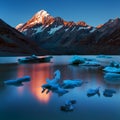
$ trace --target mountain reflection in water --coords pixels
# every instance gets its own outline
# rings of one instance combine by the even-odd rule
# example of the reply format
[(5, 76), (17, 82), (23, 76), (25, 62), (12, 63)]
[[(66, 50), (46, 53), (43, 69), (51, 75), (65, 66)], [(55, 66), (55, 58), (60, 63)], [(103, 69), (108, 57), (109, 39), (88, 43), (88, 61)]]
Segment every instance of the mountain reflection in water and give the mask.
[(31, 81), (29, 87), (30, 85), (30, 90), (33, 95), (41, 102), (47, 103), (49, 101), (50, 97), (51, 94), (41, 93), (42, 89), (41, 86), (46, 83), (46, 78), (51, 78), (52, 76), (51, 77), (52, 73), (51, 75), (52, 71), (52, 68), (50, 67), (50, 63), (45, 63), (47, 64), (43, 63), (45, 64), (33, 64), (29, 65), (29, 64), (19, 66), (18, 69), (18, 77), (21, 77), (25, 75), (26, 74), (31, 76)]

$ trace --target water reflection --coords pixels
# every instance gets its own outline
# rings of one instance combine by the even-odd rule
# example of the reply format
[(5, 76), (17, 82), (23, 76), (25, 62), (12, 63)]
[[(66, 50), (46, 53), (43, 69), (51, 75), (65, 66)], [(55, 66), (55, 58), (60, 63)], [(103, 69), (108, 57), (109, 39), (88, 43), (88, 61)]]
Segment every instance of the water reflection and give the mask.
[[(70, 66), (70, 65), (60, 63), (60, 59), (61, 57), (59, 57), (59, 63), (50, 63), (40, 64), (8, 65), (1, 65), (0, 68), (0, 102), (0, 120), (18, 120), (16, 119), (23, 120), (39, 119), (46, 120), (53, 119), (62, 120), (60, 119), (67, 120), (72, 120), (74, 119), (79, 120), (80, 117), (83, 120), (87, 120), (91, 119), (96, 120), (104, 120), (105, 118), (109, 120), (120, 120), (120, 113), (119, 115), (120, 107), (120, 103), (119, 105), (120, 97), (120, 85), (115, 85), (106, 83), (104, 79), (104, 74), (100, 69), (93, 67)], [(80, 79), (84, 81), (88, 81), (89, 82), (85, 84), (80, 87), (75, 88), (70, 90), (69, 93), (68, 93), (61, 97), (58, 97), (58, 95), (50, 93), (48, 94), (41, 93), (42, 90), (41, 87), (42, 84), (46, 83), (46, 78), (52, 79), (53, 78), (53, 74), (58, 68), (61, 72), (61, 81), (67, 79)], [(25, 76), (26, 75), (32, 76), (31, 77), (31, 81), (29, 82), (24, 83), (24, 85), (20, 87), (10, 86), (5, 86), (3, 83), (4, 80), (12, 79), (16, 79), (16, 78)], [(74, 99), (78, 102), (77, 103), (75, 107), (75, 111), (67, 114), (60, 111), (60, 106), (67, 100), (72, 100), (70, 99)], [(92, 97), (87, 97), (87, 90), (91, 88), (95, 88), (99, 87), (100, 85), (100, 92), (101, 96), (96, 95)], [(116, 94), (109, 98), (104, 96), (103, 91), (107, 88), (115, 88), (116, 92)], [(61, 59), (64, 60), (64, 57)]]
[(29, 64), (19, 66), (18, 69), (18, 77), (22, 77), (22, 76), (26, 75), (26, 74), (31, 76), (30, 89), (33, 95), (41, 102), (47, 103), (49, 101), (51, 94), (47, 94), (43, 93), (43, 94), (41, 93), (42, 89), (41, 86), (46, 83), (46, 78), (50, 78), (52, 77), (51, 75), (52, 69), (50, 63), (45, 63), (43, 64), (33, 64), (29, 65)]

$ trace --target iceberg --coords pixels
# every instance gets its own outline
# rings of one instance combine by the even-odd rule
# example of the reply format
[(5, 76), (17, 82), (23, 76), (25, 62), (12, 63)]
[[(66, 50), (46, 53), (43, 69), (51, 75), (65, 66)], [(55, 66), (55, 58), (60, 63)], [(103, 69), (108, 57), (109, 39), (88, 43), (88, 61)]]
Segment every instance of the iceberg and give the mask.
[(73, 65), (77, 65), (90, 66), (101, 66), (101, 64), (97, 61), (94, 59), (87, 58), (83, 58), (79, 56), (73, 56), (70, 60), (70, 62), (69, 63)]
[(116, 73), (120, 73), (120, 64), (116, 62), (112, 61), (109, 66), (105, 67), (103, 70), (106, 72)]
[(85, 62), (85, 59), (79, 56), (76, 55), (74, 56), (70, 59), (69, 63), (73, 65), (77, 65), (81, 64)]
[(86, 62), (80, 65), (87, 66), (101, 66), (101, 64), (99, 62), (95, 61), (84, 61)]
[(99, 89), (100, 87), (97, 88), (93, 89), (89, 89), (87, 92), (87, 96), (89, 97), (93, 96), (97, 94), (99, 97), (100, 95)]
[(107, 97), (112, 97), (114, 93), (115, 95), (116, 91), (117, 90), (111, 89), (105, 89), (103, 93), (104, 96)]
[(76, 100), (68, 100), (70, 101), (66, 101), (64, 106), (62, 106), (60, 107), (61, 111), (70, 112), (74, 110), (74, 108), (73, 104), (76, 104)]
[[(49, 80), (47, 77), (46, 81), (47, 83), (42, 85), (43, 91), (42, 89), (42, 93), (45, 92), (45, 90), (47, 95), (50, 91), (57, 93), (60, 97), (61, 96), (65, 94), (69, 92), (68, 91), (61, 87), (60, 86), (58, 82), (59, 82), (61, 75), (60, 71), (58, 70), (57, 69), (54, 73), (54, 77), (55, 76), (52, 80)], [(46, 90), (47, 90), (48, 91), (46, 91)]]
[(61, 86), (65, 89), (69, 89), (81, 86), (84, 82), (81, 80), (64, 80)]
[(113, 58), (111, 56), (105, 55), (98, 55), (97, 58)]
[(116, 73), (106, 73), (104, 76), (105, 81), (112, 84), (120, 84), (120, 74)]
[(116, 73), (120, 73), (120, 68), (112, 67), (105, 67), (103, 70), (106, 72)]
[(4, 81), (4, 84), (8, 85), (21, 86), (24, 84), (21, 82), (26, 82), (30, 81), (31, 77), (29, 76), (24, 76), (24, 77), (13, 80), (8, 80)]

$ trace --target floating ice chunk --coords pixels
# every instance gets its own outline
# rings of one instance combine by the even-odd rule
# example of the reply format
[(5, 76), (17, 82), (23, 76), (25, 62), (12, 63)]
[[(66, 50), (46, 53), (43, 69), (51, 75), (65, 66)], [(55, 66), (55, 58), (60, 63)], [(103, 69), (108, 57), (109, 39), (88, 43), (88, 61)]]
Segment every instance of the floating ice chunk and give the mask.
[(19, 82), (27, 82), (31, 80), (31, 77), (29, 76), (25, 76), (21, 78), (18, 78), (17, 81)]
[(112, 97), (114, 93), (115, 95), (116, 91), (117, 90), (111, 89), (105, 89), (103, 93), (104, 96), (107, 97)]
[(8, 85), (12, 85), (19, 86), (23, 85), (22, 82), (26, 82), (30, 81), (30, 76), (24, 76), (24, 77), (16, 79), (17, 80), (8, 80), (4, 81), (4, 84)]
[(57, 84), (60, 79), (61, 75), (60, 71), (58, 70), (57, 69), (54, 73), (55, 77), (51, 80), (50, 81), (47, 77), (46, 82), (49, 84)]
[(66, 101), (64, 106), (61, 106), (60, 108), (62, 111), (69, 112), (74, 110), (74, 108), (73, 104), (77, 103), (76, 102), (76, 100), (68, 100), (70, 101)]
[(105, 67), (103, 70), (106, 72), (116, 73), (120, 73), (120, 63), (112, 61), (109, 66)]
[(81, 80), (64, 80), (61, 86), (65, 89), (69, 89), (81, 86), (83, 83), (83, 81)]
[(86, 62), (80, 65), (87, 66), (101, 66), (101, 64), (99, 62), (95, 61), (84, 61)]
[(69, 92), (70, 91), (65, 90), (65, 89), (60, 87), (59, 84), (44, 84), (43, 86), (42, 84), (43, 91), (42, 89), (42, 93), (46, 91), (44, 90), (47, 90), (46, 94), (50, 92), (51, 91), (58, 94), (60, 96), (61, 96)]
[(103, 70), (106, 72), (116, 73), (120, 73), (120, 68), (114, 67), (105, 67)]
[(98, 55), (97, 58), (113, 58), (111, 56), (105, 55)]
[(4, 81), (4, 84), (8, 85), (21, 86), (23, 85), (22, 82), (15, 80), (8, 80)]
[(70, 91), (68, 91), (64, 89), (59, 86), (59, 88), (58, 86), (56, 90), (52, 90), (52, 92), (54, 92), (58, 94), (60, 96), (61, 96), (69, 92)]
[(112, 61), (109, 66), (109, 67), (113, 67), (120, 68), (120, 63), (113, 61)]
[(104, 76), (105, 81), (112, 84), (120, 84), (120, 74), (114, 73), (106, 73)]
[(85, 62), (85, 59), (79, 56), (74, 56), (70, 59), (69, 63), (72, 64), (76, 65), (81, 64)]
[(60, 107), (61, 111), (69, 112), (74, 110), (74, 106), (72, 104), (67, 106), (65, 105)]
[(87, 92), (87, 96), (89, 97), (93, 96), (97, 94), (99, 97), (100, 95), (99, 89), (100, 87), (97, 88), (93, 89), (89, 89)]
[(60, 71), (58, 70), (57, 69), (54, 73), (55, 77), (51, 80), (47, 79), (46, 80), (47, 83), (42, 85), (43, 91), (42, 89), (42, 93), (46, 91), (47, 90), (46, 94), (50, 92), (51, 91), (56, 93), (60, 96), (69, 92), (63, 88), (62, 89), (58, 83), (60, 79), (61, 75)]

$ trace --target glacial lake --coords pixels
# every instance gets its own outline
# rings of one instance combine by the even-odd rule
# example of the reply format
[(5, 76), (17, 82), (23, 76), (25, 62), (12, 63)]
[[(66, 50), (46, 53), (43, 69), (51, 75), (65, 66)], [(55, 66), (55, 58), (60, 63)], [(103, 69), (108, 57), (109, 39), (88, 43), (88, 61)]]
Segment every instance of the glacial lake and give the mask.
[[(73, 66), (68, 64), (69, 60), (72, 56), (53, 56), (52, 62), (48, 63), (32, 64), (19, 64), (16, 62), (19, 57), (0, 57), (0, 120), (120, 120), (120, 84), (112, 84), (104, 80), (104, 73), (99, 67), (77, 66)], [(66, 79), (79, 80), (87, 81), (87, 83), (73, 89), (69, 89), (68, 93), (62, 96), (58, 96), (58, 94), (51, 92), (47, 94), (45, 93), (41, 93), (42, 90), (41, 85), (46, 84), (46, 78), (52, 79), (53, 75), (56, 70), (61, 70), (61, 81)], [(31, 82), (25, 82), (23, 86), (16, 87), (18, 86), (5, 85), (4, 82), (5, 80), (14, 79), (25, 76), (26, 75), (31, 76)], [(60, 106), (64, 105), (65, 101), (73, 99), (77, 101), (74, 107), (75, 107), (74, 111), (70, 112), (65, 112), (60, 110)], [(108, 64), (111, 61), (120, 61), (120, 56), (112, 56), (112, 58), (98, 58), (95, 56), (81, 56), (83, 57), (96, 59), (104, 65)], [(92, 88), (96, 88), (100, 86), (100, 96), (96, 95), (88, 98), (87, 93), (88, 89)], [(116, 94), (111, 97), (105, 97), (102, 92), (107, 88), (112, 88), (116, 90)]]

